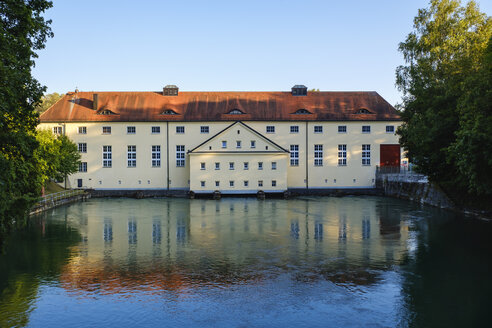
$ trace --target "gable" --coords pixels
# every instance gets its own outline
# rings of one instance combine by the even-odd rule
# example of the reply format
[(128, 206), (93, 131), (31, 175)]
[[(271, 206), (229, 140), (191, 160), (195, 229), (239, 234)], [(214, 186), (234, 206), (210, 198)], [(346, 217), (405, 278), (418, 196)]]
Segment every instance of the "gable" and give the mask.
[(191, 153), (270, 153), (288, 153), (288, 151), (263, 135), (242, 122), (239, 121), (232, 124), (193, 149), (188, 152)]

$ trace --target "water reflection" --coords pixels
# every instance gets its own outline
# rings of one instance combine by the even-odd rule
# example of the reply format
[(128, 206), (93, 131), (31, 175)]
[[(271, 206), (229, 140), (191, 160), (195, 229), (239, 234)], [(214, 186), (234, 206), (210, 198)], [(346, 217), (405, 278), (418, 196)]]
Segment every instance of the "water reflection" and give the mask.
[[(429, 249), (442, 258), (441, 246), (428, 246), (436, 237), (437, 226), (445, 225), (449, 220), (440, 212), (439, 223), (429, 224), (438, 216), (431, 210), (423, 211), (416, 205), (395, 200), (365, 197), (343, 198), (311, 198), (287, 200), (225, 199), (219, 200), (152, 199), (140, 200), (129, 199), (95, 200), (55, 210), (38, 221), (26, 236), (18, 236), (7, 256), (0, 257), (0, 318), (9, 310), (24, 325), (35, 301), (37, 290), (47, 279), (53, 281), (69, 295), (80, 297), (133, 294), (175, 298), (213, 290), (233, 292), (250, 285), (258, 290), (267, 288), (263, 297), (290, 290), (289, 295), (276, 296), (271, 302), (282, 304), (283, 296), (287, 305), (302, 302), (302, 290), (314, 286), (313, 294), (325, 300), (336, 295), (335, 300), (351, 299), (345, 311), (353, 311), (353, 304), (373, 297), (403, 304), (397, 312), (405, 314), (405, 325), (414, 320), (425, 322), (430, 314), (417, 308), (428, 300), (417, 283), (420, 278), (411, 274), (416, 271), (429, 284), (438, 281), (427, 266)], [(25, 278), (20, 263), (34, 263), (31, 276)], [(13, 313), (6, 304), (22, 297), (26, 299)], [(388, 308), (375, 302), (372, 307), (383, 313)], [(19, 249), (34, 249), (19, 257)], [(394, 268), (408, 268), (408, 272), (401, 274)], [(13, 288), (22, 283), (26, 290)], [(45, 261), (50, 263), (48, 271), (43, 266)], [(395, 320), (385, 326), (395, 326)], [(29, 279), (30, 286), (22, 279)]]
[[(372, 284), (378, 281), (380, 273), (376, 273), (372, 279), (358, 279), (358, 275), (365, 276), (367, 271), (384, 269), (401, 262), (406, 253), (407, 225), (384, 210), (384, 206), (376, 206), (373, 199), (359, 199), (355, 202), (342, 199), (315, 198), (289, 201), (269, 200), (262, 202), (252, 199), (194, 200), (146, 200), (145, 208), (140, 207), (142, 201), (130, 200), (121, 201), (101, 200), (91, 200), (89, 221), (79, 225), (77, 215), (72, 215), (69, 210), (69, 223), (82, 227), (81, 234), (87, 241), (84, 252), (80, 249), (76, 260), (69, 260), (63, 271), (77, 274), (66, 274), (62, 276), (68, 286), (91, 290), (92, 284), (109, 293), (130, 288), (142, 288), (142, 281), (151, 276), (153, 281), (165, 279), (158, 272), (178, 272), (183, 275), (182, 284), (188, 285), (240, 283), (249, 279), (268, 279), (273, 274), (295, 271), (296, 279), (305, 276), (318, 279), (327, 279), (346, 284)], [(371, 236), (371, 220), (379, 221), (379, 236)], [(111, 285), (106, 284), (104, 272), (108, 272), (108, 265), (112, 266)], [(348, 267), (352, 273), (337, 276), (329, 274)], [(102, 213), (109, 203), (118, 202), (110, 213)], [(104, 244), (100, 244), (94, 231), (103, 231)], [(392, 240), (405, 240), (389, 244), (381, 243), (390, 234)], [(301, 241), (292, 245), (289, 240)], [(163, 217), (152, 213), (165, 213)], [(126, 239), (127, 246), (121, 242)], [(99, 254), (104, 254), (101, 261)], [(77, 205), (73, 210), (79, 211)]]

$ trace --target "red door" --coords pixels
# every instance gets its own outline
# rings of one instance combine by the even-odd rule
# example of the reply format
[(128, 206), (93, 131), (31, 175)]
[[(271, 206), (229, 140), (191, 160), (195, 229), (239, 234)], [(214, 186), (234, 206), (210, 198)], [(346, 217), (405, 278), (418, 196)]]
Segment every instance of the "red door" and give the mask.
[(398, 145), (380, 145), (380, 165), (381, 167), (385, 166), (400, 167), (400, 145), (396, 144)]

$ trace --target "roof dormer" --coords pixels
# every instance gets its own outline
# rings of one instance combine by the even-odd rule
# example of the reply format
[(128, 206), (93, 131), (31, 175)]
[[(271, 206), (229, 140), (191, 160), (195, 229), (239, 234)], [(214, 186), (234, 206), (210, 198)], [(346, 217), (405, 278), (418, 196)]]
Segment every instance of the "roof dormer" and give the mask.
[(245, 113), (239, 109), (236, 108), (231, 110), (226, 114), (233, 115), (241, 115)]
[(366, 108), (360, 108), (354, 113), (357, 114), (372, 114), (374, 113), (370, 111)]
[(171, 109), (165, 109), (162, 113), (161, 111), (161, 115), (179, 115), (178, 113)]
[(299, 109), (292, 114), (299, 115), (303, 115), (312, 114), (311, 112), (306, 109), (302, 109), (304, 108), (300, 109)]

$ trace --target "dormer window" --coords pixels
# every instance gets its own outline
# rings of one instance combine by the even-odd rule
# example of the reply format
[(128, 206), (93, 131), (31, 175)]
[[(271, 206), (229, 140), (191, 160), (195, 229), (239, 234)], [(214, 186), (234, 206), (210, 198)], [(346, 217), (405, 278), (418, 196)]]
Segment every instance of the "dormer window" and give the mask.
[(102, 110), (97, 114), (102, 115), (115, 115), (115, 113), (108, 109), (103, 109), (105, 110)]
[(356, 113), (357, 114), (374, 114), (367, 109), (365, 108), (361, 108), (357, 110)]
[(175, 85), (166, 85), (163, 89), (163, 95), (166, 96), (177, 96), (179, 88)]
[(160, 114), (163, 115), (178, 115), (178, 113), (171, 109), (167, 109), (165, 110)]
[(303, 85), (296, 85), (291, 89), (293, 97), (294, 96), (307, 96), (307, 87)]
[(245, 113), (238, 109), (234, 109), (230, 110), (227, 114), (232, 115), (240, 115)]
[(298, 109), (297, 111), (292, 114), (301, 115), (312, 114), (311, 112), (305, 109)]

